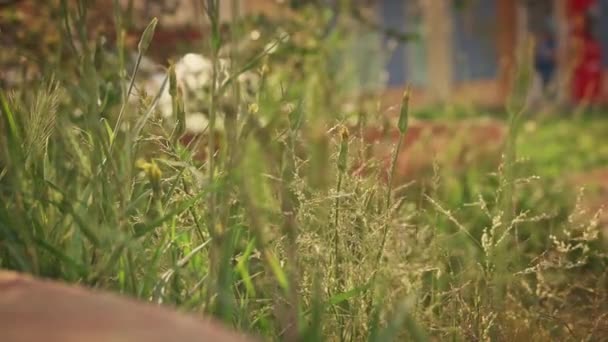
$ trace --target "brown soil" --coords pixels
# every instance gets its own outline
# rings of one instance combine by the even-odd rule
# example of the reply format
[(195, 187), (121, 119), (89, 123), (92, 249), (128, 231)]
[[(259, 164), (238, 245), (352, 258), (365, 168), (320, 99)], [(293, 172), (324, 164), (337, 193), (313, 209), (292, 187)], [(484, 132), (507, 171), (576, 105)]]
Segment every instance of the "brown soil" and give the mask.
[(57, 342), (86, 341), (90, 342), (113, 341), (147, 342), (164, 341), (253, 341), (253, 339), (242, 336), (223, 327), (209, 319), (202, 319), (173, 311), (167, 308), (137, 301), (117, 295), (89, 290), (84, 288), (46, 280), (35, 279), (29, 276), (7, 271), (0, 271), (0, 340), (4, 342), (34, 341)]
[[(399, 183), (431, 176), (434, 163), (443, 168), (447, 168), (451, 171), (457, 172), (486, 163), (497, 167), (499, 162), (506, 131), (504, 124), (495, 120), (467, 120), (454, 122), (440, 121), (422, 121), (412, 122), (404, 138), (402, 148), (396, 162), (395, 181)], [(365, 166), (369, 160), (379, 161), (382, 168), (388, 170), (392, 162), (393, 150), (399, 139), (399, 132), (395, 129), (384, 131), (379, 128), (368, 128), (363, 134), (363, 142), (368, 145), (364, 162), (359, 161), (357, 167), (362, 167), (358, 172), (365, 172)]]

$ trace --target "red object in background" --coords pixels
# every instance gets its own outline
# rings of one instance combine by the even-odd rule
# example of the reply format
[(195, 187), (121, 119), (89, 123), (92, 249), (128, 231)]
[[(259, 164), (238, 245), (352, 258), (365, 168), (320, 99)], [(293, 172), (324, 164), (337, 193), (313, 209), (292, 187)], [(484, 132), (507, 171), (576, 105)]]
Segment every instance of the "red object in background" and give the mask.
[(572, 100), (576, 103), (587, 101), (591, 103), (595, 103), (601, 100), (602, 86), (602, 57), (601, 46), (597, 38), (593, 36), (590, 19), (587, 14), (597, 5), (597, 0), (569, 0), (567, 6), (567, 12), (571, 27), (571, 34), (576, 46), (575, 64), (573, 71), (571, 87)]
[(588, 101), (592, 103), (598, 102), (601, 98), (602, 89), (602, 70), (601, 47), (598, 41), (593, 37), (587, 34), (578, 37), (580, 44), (579, 56), (577, 56), (578, 62), (573, 70), (572, 89), (572, 97), (575, 102)]
[(567, 6), (567, 13), (570, 15), (577, 15), (581, 14), (586, 11), (592, 6), (596, 5), (597, 0), (569, 0)]

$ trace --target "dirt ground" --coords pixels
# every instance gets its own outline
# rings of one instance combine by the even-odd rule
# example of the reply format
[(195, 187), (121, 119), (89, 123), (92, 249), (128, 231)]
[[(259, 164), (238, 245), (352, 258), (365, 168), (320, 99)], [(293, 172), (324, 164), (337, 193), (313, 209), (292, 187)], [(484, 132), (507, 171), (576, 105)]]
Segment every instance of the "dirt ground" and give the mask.
[(37, 279), (26, 275), (0, 270), (0, 330), (2, 334), (1, 341), (8, 342), (43, 341), (47, 342), (110, 341), (152, 342), (157, 341), (215, 341), (238, 342), (254, 341), (254, 339), (235, 333), (213, 321), (179, 313), (167, 308), (140, 302), (117, 295), (89, 290), (84, 288), (52, 281)]

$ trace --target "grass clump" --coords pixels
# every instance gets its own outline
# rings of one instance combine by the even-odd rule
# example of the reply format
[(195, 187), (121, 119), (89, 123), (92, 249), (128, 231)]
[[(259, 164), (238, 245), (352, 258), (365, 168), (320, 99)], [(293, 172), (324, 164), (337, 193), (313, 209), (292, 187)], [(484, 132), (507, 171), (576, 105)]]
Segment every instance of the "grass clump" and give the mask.
[[(34, 87), (25, 85), (0, 93), (0, 266), (122, 293), (139, 299), (212, 315), (238, 329), (273, 340), (372, 340), (594, 340), (606, 334), (607, 315), (606, 255), (597, 219), (567, 195), (550, 190), (551, 181), (524, 175), (516, 153), (523, 100), (515, 95), (511, 108), (510, 133), (502, 165), (494, 174), (481, 169), (457, 173), (437, 169), (423, 188), (394, 183), (395, 164), (408, 129), (408, 95), (404, 96), (400, 117), (388, 122), (400, 131), (390, 169), (384, 171), (373, 159), (365, 161), (374, 172), (364, 177), (350, 172), (353, 161), (364, 154), (360, 132), (375, 121), (373, 105), (360, 106), (356, 129), (347, 130), (349, 118), (341, 109), (350, 94), (340, 86), (351, 65), (340, 69), (330, 62), (348, 43), (349, 11), (333, 12), (312, 6), (301, 8), (283, 28), (291, 34), (266, 37), (276, 48), (258, 50), (252, 59), (234, 55), (226, 83), (220, 83), (220, 52), (228, 43), (220, 32), (217, 0), (208, 2), (205, 12), (212, 26), (206, 50), (213, 63), (208, 113), (210, 128), (222, 132), (196, 138), (189, 148), (180, 142), (184, 132), (184, 98), (176, 84), (174, 67), (170, 65), (167, 80), (176, 124), (168, 127), (157, 112), (158, 93), (127, 103), (139, 68), (127, 69), (125, 46), (91, 51), (86, 28), (86, 1), (73, 8), (62, 1), (57, 22), (68, 40), (57, 49), (79, 49), (80, 63), (57, 64), (56, 75)], [(243, 102), (236, 80), (241, 72), (259, 69), (261, 78), (253, 103)], [(156, 21), (152, 22), (140, 40), (138, 62), (145, 55)], [(206, 160), (195, 159), (196, 147), (206, 148)], [(529, 84), (523, 73), (517, 91)], [(245, 20), (239, 26), (234, 32), (247, 32)], [(114, 18), (120, 24), (122, 12), (118, 7)], [(379, 181), (388, 172), (388, 183)]]

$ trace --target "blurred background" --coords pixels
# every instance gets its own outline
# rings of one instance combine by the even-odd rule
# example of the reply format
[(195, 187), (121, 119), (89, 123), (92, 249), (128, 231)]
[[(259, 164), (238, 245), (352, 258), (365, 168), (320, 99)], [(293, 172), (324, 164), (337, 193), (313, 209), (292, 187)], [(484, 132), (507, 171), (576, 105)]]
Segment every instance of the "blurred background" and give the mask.
[[(603, 115), (608, 93), (604, 84), (608, 55), (608, 25), (603, 19), (608, 13), (608, 0), (402, 0), (360, 0), (343, 2), (335, 0), (233, 0), (219, 2), (222, 35), (227, 39), (237, 26), (239, 41), (223, 46), (225, 55), (232, 49), (238, 50), (243, 61), (255, 55), (277, 37), (288, 37), (283, 60), (288, 69), (301, 71), (303, 57), (319, 41), (334, 34), (336, 42), (327, 56), (340, 88), (347, 96), (340, 99), (343, 111), (355, 110), (364, 104), (359, 99), (370, 99), (383, 113), (394, 117), (399, 107), (404, 89), (407, 85), (412, 89), (411, 107), (417, 119), (494, 118), (490, 131), (483, 129), (491, 140), (502, 141), (499, 132), (506, 118), (504, 110), (513, 91), (515, 75), (522, 69), (522, 62), (532, 68), (532, 85), (524, 90), (528, 108), (521, 150), (540, 174), (553, 176), (595, 170), (608, 160), (608, 152), (603, 142), (605, 125)], [(211, 31), (200, 0), (97, 0), (88, 7), (87, 36), (93, 42), (102, 42), (111, 52), (116, 41), (115, 7), (122, 8), (124, 43), (133, 50), (143, 30), (154, 16), (160, 19), (147, 58), (159, 70), (170, 60), (177, 60), (187, 52), (197, 52), (209, 55), (208, 41)], [(9, 88), (36, 79), (71, 59), (61, 20), (61, 1), (5, 0), (0, 5), (0, 83)], [(306, 25), (316, 17), (318, 28)], [(530, 41), (534, 42), (532, 50), (527, 50)], [(241, 24), (230, 26), (236, 19)]]
[[(608, 58), (608, 25), (601, 18), (608, 9), (608, 0), (452, 0), (446, 1), (410, 0), (397, 1), (386, 0), (352, 1), (353, 13), (357, 19), (351, 27), (358, 32), (348, 59), (366, 58), (365, 64), (360, 65), (359, 72), (367, 87), (383, 88), (388, 102), (398, 101), (405, 85), (411, 85), (418, 95), (414, 97), (414, 104), (427, 105), (436, 103), (469, 104), (500, 109), (506, 97), (518, 50), (526, 39), (533, 35), (536, 42), (535, 60), (536, 78), (533, 94), (538, 100), (550, 95), (552, 104), (577, 104), (584, 101), (603, 105), (607, 98), (603, 80)], [(204, 18), (199, 0), (119, 0), (129, 15), (130, 36), (134, 41), (152, 17), (160, 17), (160, 23), (153, 46), (156, 59), (162, 62), (181, 53), (177, 46), (187, 46), (204, 38)], [(2, 4), (2, 42), (6, 55), (15, 59), (19, 53), (7, 53), (20, 44), (40, 50), (40, 39), (51, 41), (58, 38), (43, 28), (50, 15), (37, 0), (4, 0)], [(228, 22), (234, 19), (232, 9), (238, 5), (238, 16), (255, 16), (284, 21), (299, 6), (314, 4), (321, 8), (337, 8), (339, 0), (314, 1), (240, 0), (220, 2), (222, 21)], [(105, 35), (112, 36), (112, 0), (97, 0), (98, 11), (93, 17), (97, 24), (107, 24)], [(3, 82), (16, 77), (15, 72), (3, 67)], [(5, 65), (17, 62), (4, 60)], [(373, 81), (369, 75), (379, 76)]]

